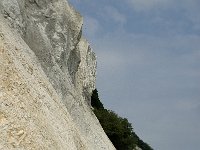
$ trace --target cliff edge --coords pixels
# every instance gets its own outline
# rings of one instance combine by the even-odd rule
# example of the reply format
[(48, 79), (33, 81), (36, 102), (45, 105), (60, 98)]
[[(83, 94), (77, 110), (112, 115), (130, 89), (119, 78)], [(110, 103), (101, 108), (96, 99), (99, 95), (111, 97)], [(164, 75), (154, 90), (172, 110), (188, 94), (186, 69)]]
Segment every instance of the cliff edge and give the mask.
[(92, 92), (95, 87), (96, 69), (96, 58), (88, 43), (82, 35), (82, 16), (70, 6), (66, 0), (1, 0), (0, 3), (0, 150), (90, 150), (113, 150), (115, 149), (107, 137), (91, 109), (90, 102), (90, 97)]

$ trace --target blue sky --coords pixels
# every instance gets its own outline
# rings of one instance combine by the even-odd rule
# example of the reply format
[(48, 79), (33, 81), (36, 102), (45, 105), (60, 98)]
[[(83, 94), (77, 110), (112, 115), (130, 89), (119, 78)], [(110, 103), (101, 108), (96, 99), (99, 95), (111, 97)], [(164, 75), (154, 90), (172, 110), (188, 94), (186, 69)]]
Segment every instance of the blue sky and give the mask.
[(150, 144), (155, 150), (194, 150), (200, 149), (200, 74), (200, 0), (100, 0), (70, 0), (71, 4), (81, 13), (84, 18), (84, 23), (83, 32), (85, 36), (89, 41), (98, 58), (97, 83), (97, 87), (101, 99), (106, 107), (127, 118), (133, 124), (135, 132), (146, 142)]

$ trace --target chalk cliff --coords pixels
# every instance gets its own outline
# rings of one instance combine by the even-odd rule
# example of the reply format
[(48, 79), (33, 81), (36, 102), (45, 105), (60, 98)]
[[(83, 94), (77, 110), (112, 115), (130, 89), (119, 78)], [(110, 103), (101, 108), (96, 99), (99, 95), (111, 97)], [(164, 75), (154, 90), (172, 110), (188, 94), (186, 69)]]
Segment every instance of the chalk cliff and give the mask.
[(88, 43), (82, 35), (82, 26), (83, 20), (79, 13), (73, 9), (66, 0), (1, 0), (0, 3), (0, 150), (90, 150), (115, 150), (112, 144), (108, 139), (91, 109), (90, 102), (90, 98), (92, 91), (95, 87), (96, 69), (96, 58)]

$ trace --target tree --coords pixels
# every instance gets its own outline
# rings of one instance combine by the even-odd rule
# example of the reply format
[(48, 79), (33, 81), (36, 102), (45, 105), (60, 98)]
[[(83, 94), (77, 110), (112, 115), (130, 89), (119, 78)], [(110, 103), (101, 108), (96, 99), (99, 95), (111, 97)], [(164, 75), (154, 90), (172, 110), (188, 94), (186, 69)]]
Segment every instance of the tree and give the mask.
[(97, 89), (95, 89), (92, 94), (91, 99), (91, 103), (92, 107), (96, 108), (97, 109), (104, 109), (104, 107), (99, 98)]

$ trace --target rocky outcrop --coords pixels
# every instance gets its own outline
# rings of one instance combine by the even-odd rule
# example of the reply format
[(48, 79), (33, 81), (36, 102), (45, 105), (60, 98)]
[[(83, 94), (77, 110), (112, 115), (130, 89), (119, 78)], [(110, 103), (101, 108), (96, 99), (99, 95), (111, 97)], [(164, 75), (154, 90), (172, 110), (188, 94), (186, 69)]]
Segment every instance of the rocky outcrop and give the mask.
[(105, 134), (98, 121), (90, 108), (90, 98), (92, 91), (95, 87), (96, 69), (96, 58), (89, 45), (82, 35), (82, 16), (70, 6), (66, 0), (1, 0), (0, 3), (0, 149), (5, 150), (10, 150), (14, 149), (21, 150), (53, 150), (57, 149), (62, 150), (99, 150), (103, 149), (110, 150), (115, 149)]

